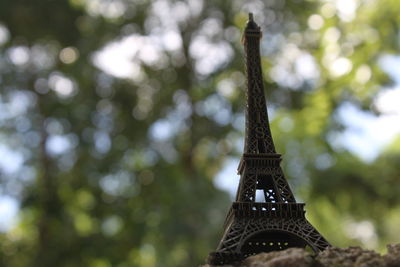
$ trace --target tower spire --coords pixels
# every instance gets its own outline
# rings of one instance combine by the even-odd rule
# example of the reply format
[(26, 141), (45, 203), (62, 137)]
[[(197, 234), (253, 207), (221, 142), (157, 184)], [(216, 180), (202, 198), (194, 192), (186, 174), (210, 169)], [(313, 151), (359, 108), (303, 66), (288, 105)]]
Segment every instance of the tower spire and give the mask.
[(243, 37), (243, 41), (245, 50), (246, 74), (247, 78), (246, 102), (246, 118), (245, 141), (244, 153), (248, 153), (261, 154), (266, 153), (271, 154), (275, 153), (275, 149), (269, 126), (269, 123), (263, 84), (261, 63), (260, 56), (260, 39), (262, 35), (260, 28), (254, 21), (252, 13), (249, 13), (249, 19), (246, 25)]
[[(304, 203), (297, 203), (280, 166), (281, 156), (276, 153), (270, 130), (264, 92), (259, 46), (262, 35), (259, 27), (255, 22), (251, 12), (242, 38), (245, 51), (247, 86), (246, 95), (246, 124), (244, 152), (237, 171), (241, 175), (235, 203), (233, 202), (225, 221), (223, 236), (215, 252), (210, 253), (208, 262), (213, 265), (220, 265), (238, 262), (251, 255), (258, 253), (285, 249), (291, 247), (309, 247), (317, 253), (330, 245), (316, 229), (305, 219)], [(256, 197), (259, 192), (261, 198)]]

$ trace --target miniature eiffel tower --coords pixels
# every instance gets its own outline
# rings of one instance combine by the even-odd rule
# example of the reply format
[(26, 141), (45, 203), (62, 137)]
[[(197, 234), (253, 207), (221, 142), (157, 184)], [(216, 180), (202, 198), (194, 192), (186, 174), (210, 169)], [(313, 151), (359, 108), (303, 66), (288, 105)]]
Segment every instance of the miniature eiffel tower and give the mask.
[[(262, 35), (259, 27), (254, 21), (250, 12), (243, 38), (246, 60), (247, 82), (247, 93), (245, 143), (244, 152), (237, 171), (241, 176), (236, 198), (230, 209), (225, 222), (223, 235), (216, 251), (211, 253), (208, 258), (208, 263), (212, 265), (220, 265), (238, 262), (251, 255), (259, 253), (286, 249), (292, 247), (299, 247), (304, 248), (308, 246), (316, 253), (324, 249), (330, 245), (314, 227), (305, 219), (304, 203), (297, 203), (280, 167), (281, 155), (276, 153), (270, 130), (264, 92), (260, 60), (259, 43)], [(256, 202), (256, 193), (261, 192), (266, 202)]]

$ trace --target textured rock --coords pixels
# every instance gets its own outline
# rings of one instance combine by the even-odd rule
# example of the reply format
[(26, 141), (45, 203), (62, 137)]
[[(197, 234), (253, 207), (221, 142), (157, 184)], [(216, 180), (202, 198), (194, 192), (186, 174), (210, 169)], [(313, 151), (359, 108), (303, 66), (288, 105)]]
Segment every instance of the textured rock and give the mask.
[(388, 252), (389, 253), (383, 256), (385, 263), (387, 267), (396, 267), (400, 266), (400, 244), (391, 244), (387, 245)]
[[(307, 252), (303, 249), (297, 248), (290, 248), (286, 250), (267, 253), (261, 253), (250, 257), (246, 259), (238, 266), (226, 265), (221, 267), (284, 267), (288, 266), (305, 267), (400, 267), (400, 244), (387, 245), (388, 253), (383, 256), (376, 252), (371, 250), (365, 250), (359, 247), (352, 247), (344, 248), (330, 247), (320, 253), (314, 258)], [(209, 265), (205, 265), (202, 267), (213, 267)]]
[(303, 249), (297, 248), (289, 248), (289, 249), (267, 253), (261, 253), (257, 255), (252, 256), (244, 260), (242, 264), (243, 267), (282, 267), (286, 266), (307, 267), (312, 266), (313, 260), (310, 254)]
[(374, 266), (378, 267), (385, 266), (383, 258), (379, 254), (374, 251), (368, 250), (364, 250), (360, 247), (338, 248), (334, 247), (330, 247), (323, 251), (316, 257), (316, 261), (322, 266), (330, 266), (334, 267), (338, 266), (349, 267), (365, 267)]

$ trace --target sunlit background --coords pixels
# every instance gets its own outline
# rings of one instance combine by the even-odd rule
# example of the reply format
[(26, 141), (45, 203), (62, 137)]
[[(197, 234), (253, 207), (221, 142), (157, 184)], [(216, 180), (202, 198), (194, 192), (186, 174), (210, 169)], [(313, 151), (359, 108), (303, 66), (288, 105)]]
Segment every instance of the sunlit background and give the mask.
[(399, 242), (400, 204), (400, 63), (399, 2), (388, 0), (269, 0), (265, 1), (141, 0), (32, 0), (20, 1), (5, 0), (0, 2), (0, 266), (195, 266), (202, 263), (221, 237), (222, 223), (236, 190), (239, 179), (236, 170), (243, 149), (245, 76), (241, 35), (249, 11), (263, 30), (261, 49), (269, 114), (277, 150), (284, 155), (282, 166), (298, 201), (306, 201), (307, 217), (334, 246), (354, 245), (384, 251), (386, 244)]

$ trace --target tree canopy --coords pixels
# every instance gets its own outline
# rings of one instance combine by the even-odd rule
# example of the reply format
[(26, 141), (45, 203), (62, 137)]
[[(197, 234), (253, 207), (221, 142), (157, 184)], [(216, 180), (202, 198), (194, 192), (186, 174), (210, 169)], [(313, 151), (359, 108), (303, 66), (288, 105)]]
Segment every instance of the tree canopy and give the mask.
[[(2, 0), (0, 4), (0, 188), (3, 200), (7, 198), (19, 204), (15, 222), (3, 225), (0, 234), (0, 262), (2, 266), (105, 266), (194, 266), (203, 262), (209, 252), (216, 247), (231, 197), (218, 184), (217, 178), (230, 162), (239, 162), (243, 147), (245, 78), (241, 33), (250, 10), (262, 29), (262, 64), (272, 131), (277, 150), (284, 155), (283, 166), (287, 178), (298, 199), (306, 202), (307, 218), (335, 246), (359, 245), (381, 249), (389, 242), (398, 242), (400, 217), (399, 170), (400, 151), (399, 126), (400, 112), (396, 104), (400, 99), (396, 86), (399, 45), (400, 2), (392, 0), (270, 0), (266, 1), (140, 0)], [(363, 130), (353, 129), (363, 122), (373, 134), (387, 138), (379, 147), (363, 142)], [(226, 179), (235, 187), (239, 178), (232, 171)]]

